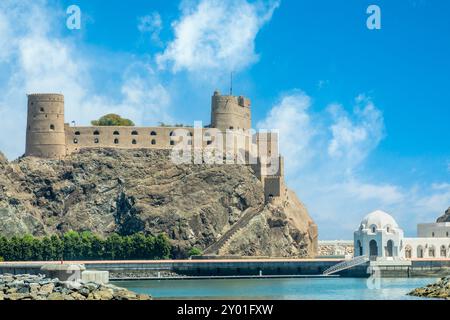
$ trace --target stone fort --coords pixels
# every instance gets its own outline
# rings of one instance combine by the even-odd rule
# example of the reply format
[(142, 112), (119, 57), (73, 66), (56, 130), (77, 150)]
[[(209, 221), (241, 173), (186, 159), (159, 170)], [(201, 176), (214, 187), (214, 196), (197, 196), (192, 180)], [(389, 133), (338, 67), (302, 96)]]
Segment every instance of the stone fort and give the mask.
[[(222, 95), (216, 90), (211, 98), (211, 125), (202, 128), (161, 126), (151, 127), (116, 126), (74, 126), (64, 121), (64, 96), (60, 94), (28, 94), (28, 106), (25, 156), (55, 159), (62, 159), (67, 156), (82, 149), (93, 148), (150, 149), (164, 149), (172, 150), (182, 143), (184, 148), (199, 148), (205, 150), (211, 150), (226, 149), (235, 159), (239, 156), (253, 157), (256, 161), (240, 163), (251, 165), (259, 179), (263, 183), (266, 201), (274, 201), (281, 198), (286, 192), (284, 177), (283, 159), (278, 152), (278, 134), (274, 132), (261, 132), (257, 133), (251, 130), (251, 101), (243, 96)], [(201, 139), (194, 139), (200, 132)], [(184, 136), (179, 135), (180, 131), (185, 132)]]

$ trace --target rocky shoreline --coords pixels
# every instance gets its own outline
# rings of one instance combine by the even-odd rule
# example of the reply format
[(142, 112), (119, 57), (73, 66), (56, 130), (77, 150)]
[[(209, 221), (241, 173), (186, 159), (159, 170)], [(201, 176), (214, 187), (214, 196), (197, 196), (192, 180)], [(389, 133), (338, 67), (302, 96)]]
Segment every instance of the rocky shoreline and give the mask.
[(100, 284), (92, 282), (81, 281), (61, 281), (58, 279), (50, 279), (43, 275), (20, 275), (4, 274), (0, 276), (0, 301), (5, 300), (151, 300), (151, 297), (147, 295), (137, 294), (126, 289), (109, 284)]
[(450, 277), (442, 277), (438, 282), (428, 285), (424, 287), (415, 289), (408, 294), (408, 295), (427, 298), (432, 298), (445, 299), (450, 300)]

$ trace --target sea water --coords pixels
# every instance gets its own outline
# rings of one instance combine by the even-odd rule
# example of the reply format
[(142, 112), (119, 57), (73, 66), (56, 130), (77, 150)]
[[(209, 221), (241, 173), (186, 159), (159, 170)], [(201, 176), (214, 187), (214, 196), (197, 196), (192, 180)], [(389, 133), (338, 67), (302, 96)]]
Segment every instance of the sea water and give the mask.
[(207, 279), (185, 280), (142, 280), (120, 281), (113, 282), (116, 286), (124, 287), (137, 293), (148, 294), (157, 299), (272, 299), (317, 300), (395, 300), (418, 299), (407, 295), (411, 290), (436, 282), (437, 278), (386, 278), (376, 279), (354, 278), (341, 278), (294, 278), (272, 279)]

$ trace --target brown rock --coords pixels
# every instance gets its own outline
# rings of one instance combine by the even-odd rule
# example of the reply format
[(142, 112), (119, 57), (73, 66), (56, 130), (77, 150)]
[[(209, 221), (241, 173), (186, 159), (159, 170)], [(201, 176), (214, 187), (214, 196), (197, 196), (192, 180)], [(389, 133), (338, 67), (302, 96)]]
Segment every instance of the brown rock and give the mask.
[[(220, 247), (219, 251), (243, 255), (312, 256), (316, 253), (317, 229), (306, 209), (290, 190), (276, 209), (264, 208), (264, 191), (262, 185), (249, 166), (235, 165), (176, 165), (170, 161), (170, 152), (162, 150), (135, 150), (99, 149), (95, 150), (83, 150), (66, 158), (62, 161), (28, 157), (0, 164), (0, 190), (9, 190), (0, 194), (0, 234), (8, 236), (30, 233), (37, 236), (65, 232), (69, 230), (82, 231), (89, 230), (104, 237), (112, 233), (130, 234), (142, 231), (151, 234), (167, 233), (175, 247), (174, 254), (180, 258), (192, 247), (204, 249), (216, 242), (231, 228), (236, 227), (240, 234), (254, 233), (242, 241), (235, 237), (226, 248)], [(248, 208), (258, 209), (257, 215), (249, 218), (243, 214)], [(278, 221), (274, 225), (268, 221)]]
[(52, 283), (47, 283), (49, 284), (42, 285), (39, 290), (39, 294), (43, 295), (47, 295), (52, 293), (55, 285)]

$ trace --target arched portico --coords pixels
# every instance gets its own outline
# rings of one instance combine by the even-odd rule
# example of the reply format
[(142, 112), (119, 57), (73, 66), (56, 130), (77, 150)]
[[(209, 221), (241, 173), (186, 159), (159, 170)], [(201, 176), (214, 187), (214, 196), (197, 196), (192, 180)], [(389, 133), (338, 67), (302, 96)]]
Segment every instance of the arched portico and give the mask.
[(378, 245), (376, 240), (371, 240), (369, 243), (369, 253), (370, 257), (377, 257), (378, 255)]

